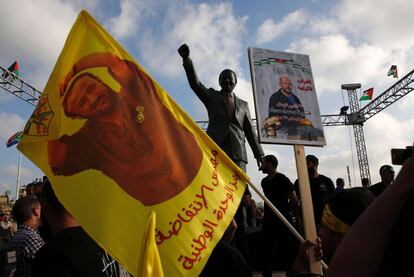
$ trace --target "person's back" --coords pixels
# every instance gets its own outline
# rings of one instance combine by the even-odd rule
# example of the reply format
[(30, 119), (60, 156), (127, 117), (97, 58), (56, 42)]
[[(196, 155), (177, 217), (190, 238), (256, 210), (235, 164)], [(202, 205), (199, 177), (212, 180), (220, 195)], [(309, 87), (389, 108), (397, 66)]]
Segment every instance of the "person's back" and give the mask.
[(331, 179), (319, 173), (319, 176), (315, 178), (310, 178), (310, 185), (315, 216), (315, 220), (317, 224), (320, 224), (322, 218), (323, 210), (328, 199), (335, 191), (333, 183)]
[(68, 276), (79, 277), (86, 276), (120, 276), (124, 272), (115, 260), (108, 255), (79, 225), (75, 219), (73, 218), (56, 197), (49, 181), (46, 181), (44, 185), (39, 197), (43, 212), (43, 219), (47, 222), (53, 236), (51, 240), (47, 242), (45, 246), (38, 251), (33, 262), (33, 276)]
[(208, 261), (200, 275), (200, 277), (222, 277), (230, 276), (247, 277), (252, 276), (248, 267), (242, 255), (238, 252), (236, 248), (226, 241), (221, 239), (214, 249)]
[(80, 226), (67, 228), (58, 233), (52, 240), (39, 250), (35, 258), (33, 269), (33, 276), (119, 276), (119, 266), (106, 252), (101, 249), (97, 243), (90, 238)]

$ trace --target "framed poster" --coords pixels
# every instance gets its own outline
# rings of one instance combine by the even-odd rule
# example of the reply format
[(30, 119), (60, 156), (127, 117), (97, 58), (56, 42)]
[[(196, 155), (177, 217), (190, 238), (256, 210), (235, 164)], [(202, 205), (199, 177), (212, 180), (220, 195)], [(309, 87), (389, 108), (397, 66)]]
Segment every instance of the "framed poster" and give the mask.
[(312, 146), (322, 146), (326, 145), (312, 73), (309, 56), (300, 54), (274, 51), (250, 47), (248, 51), (252, 80), (259, 139), (260, 143), (281, 144), (296, 144)]

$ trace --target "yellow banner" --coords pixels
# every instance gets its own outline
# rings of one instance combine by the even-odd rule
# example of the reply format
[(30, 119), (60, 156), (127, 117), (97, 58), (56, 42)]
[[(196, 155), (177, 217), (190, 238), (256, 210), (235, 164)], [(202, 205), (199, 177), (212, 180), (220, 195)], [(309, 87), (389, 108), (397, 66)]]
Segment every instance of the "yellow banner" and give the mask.
[[(167, 93), (86, 11), (82, 11), (74, 24), (35, 111), (25, 126), (24, 134), (18, 148), (48, 176), (59, 199), (93, 239), (129, 270), (132, 274), (142, 276), (159, 276), (163, 271), (166, 276), (197, 276), (201, 271), (213, 249), (232, 219), (242, 197), (248, 177), (243, 173), (170, 97)], [(161, 259), (162, 269), (158, 266)]]

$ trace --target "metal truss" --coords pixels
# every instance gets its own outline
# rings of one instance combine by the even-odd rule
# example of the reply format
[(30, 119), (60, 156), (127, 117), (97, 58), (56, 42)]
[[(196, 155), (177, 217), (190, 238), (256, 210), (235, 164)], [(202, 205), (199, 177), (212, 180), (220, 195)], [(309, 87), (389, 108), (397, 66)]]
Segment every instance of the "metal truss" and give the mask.
[(30, 104), (36, 106), (39, 98), (42, 93), (36, 89), (22, 79), (6, 69), (0, 65), (0, 88), (12, 94)]
[(360, 114), (364, 116), (365, 121), (372, 117), (406, 95), (414, 89), (413, 80), (414, 82), (414, 70), (413, 70), (389, 88), (384, 92), (369, 103), (360, 110)]
[(354, 134), (357, 153), (358, 162), (360, 170), (360, 174), (361, 180), (366, 177), (369, 181), (371, 180), (369, 167), (368, 158), (365, 141), (364, 137), (363, 126), (361, 125), (353, 125)]

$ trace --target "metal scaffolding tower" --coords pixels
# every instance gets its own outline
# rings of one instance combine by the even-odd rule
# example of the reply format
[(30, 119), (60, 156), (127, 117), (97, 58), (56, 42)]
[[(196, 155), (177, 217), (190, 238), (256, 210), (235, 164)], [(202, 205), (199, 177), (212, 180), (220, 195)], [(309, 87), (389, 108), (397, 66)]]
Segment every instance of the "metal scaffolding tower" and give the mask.
[(360, 88), (362, 84), (345, 84), (340, 87), (347, 91), (351, 113), (348, 117), (347, 125), (351, 125), (353, 126), (358, 162), (360, 170), (360, 175), (361, 179), (366, 178), (371, 181), (369, 167), (368, 158), (364, 136), (363, 128), (363, 124), (365, 121), (364, 117), (360, 112), (358, 95), (356, 90)]

